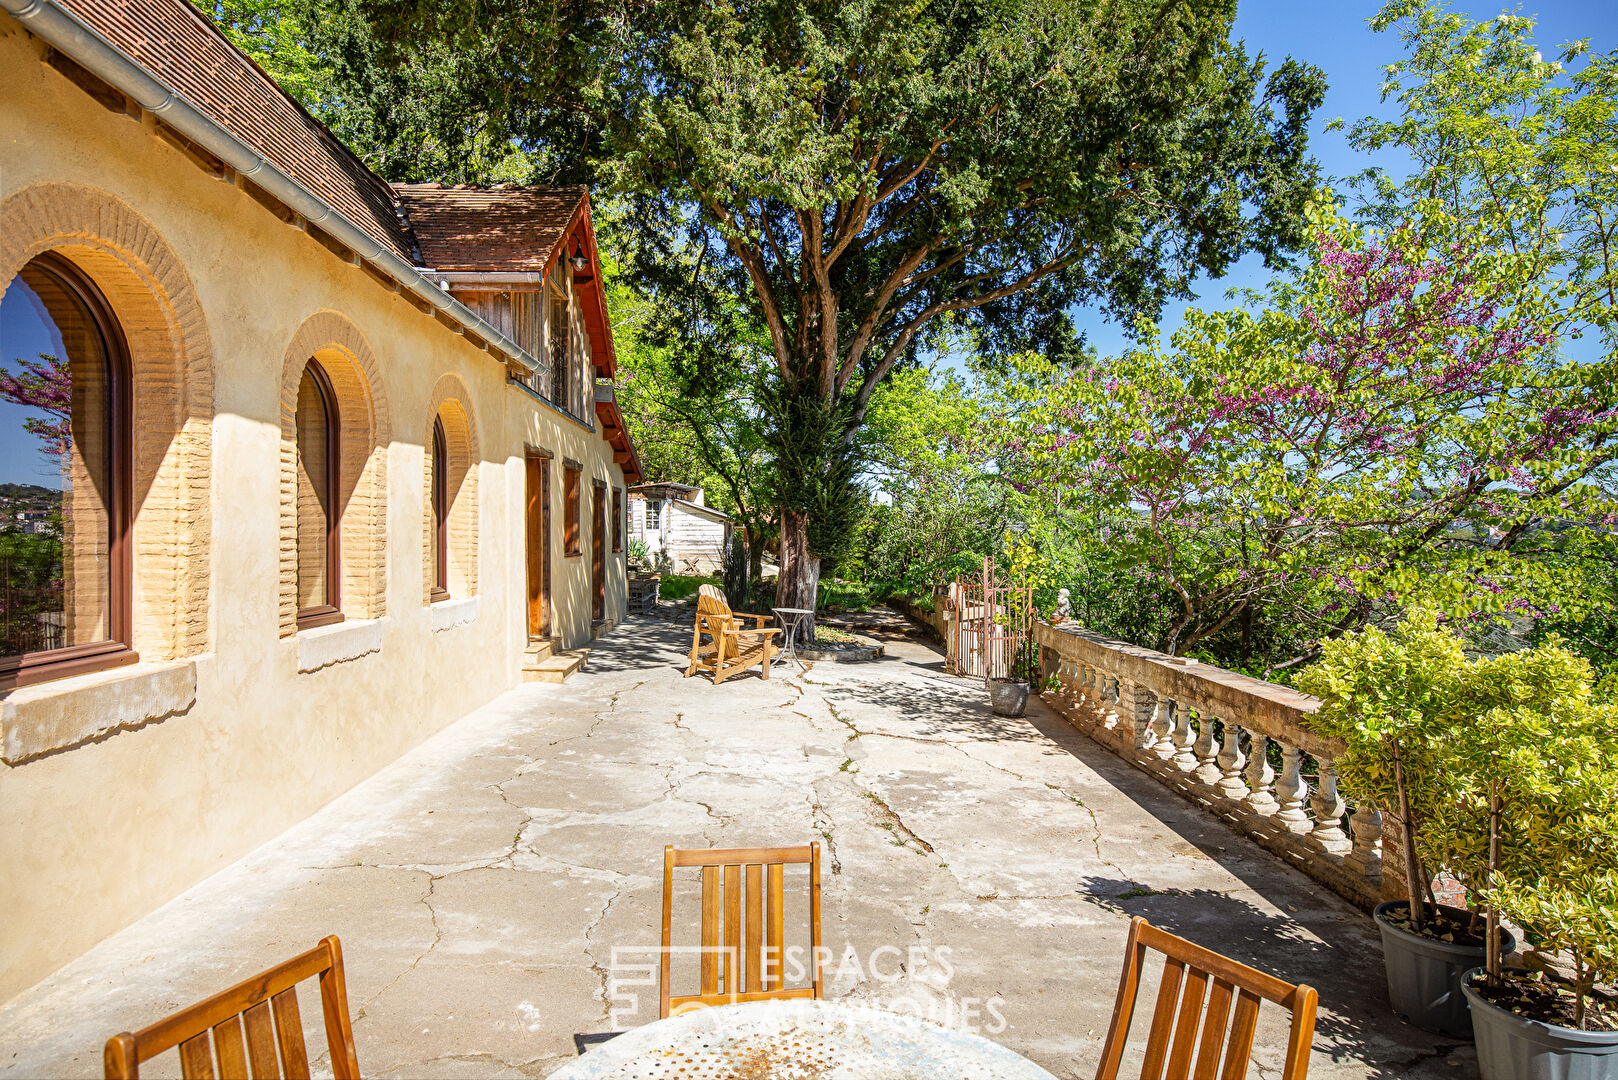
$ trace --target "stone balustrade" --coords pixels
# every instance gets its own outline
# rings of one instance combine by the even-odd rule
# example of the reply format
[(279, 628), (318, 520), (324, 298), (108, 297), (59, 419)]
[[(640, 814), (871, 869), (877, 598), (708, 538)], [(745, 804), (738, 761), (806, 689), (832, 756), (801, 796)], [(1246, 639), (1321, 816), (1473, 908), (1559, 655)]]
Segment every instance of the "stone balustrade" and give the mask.
[(1382, 816), (1369, 804), (1351, 810), (1338, 788), (1333, 763), (1342, 751), (1341, 743), (1313, 732), (1304, 721), (1318, 706), (1318, 700), (1292, 689), (1109, 638), (1068, 622), (1057, 626), (1035, 622), (1047, 688), (1042, 698), (1078, 729), (1356, 904), (1368, 907), (1382, 900)]

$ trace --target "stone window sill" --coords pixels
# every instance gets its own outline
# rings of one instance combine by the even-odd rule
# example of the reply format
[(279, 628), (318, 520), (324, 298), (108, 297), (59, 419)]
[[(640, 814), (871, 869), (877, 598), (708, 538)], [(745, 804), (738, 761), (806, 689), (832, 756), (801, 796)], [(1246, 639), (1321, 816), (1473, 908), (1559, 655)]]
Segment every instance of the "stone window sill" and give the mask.
[(10, 692), (0, 703), (1, 759), (11, 767), (46, 755), (101, 740), (120, 731), (132, 730), (188, 711), (196, 700), (196, 670), (192, 661), (144, 663), (23, 687)]
[(301, 631), (297, 634), (298, 650), (298, 673), (309, 673), (335, 664), (352, 660), (380, 651), (382, 646), (382, 625), (380, 620), (352, 620)]
[(432, 620), (432, 631), (436, 633), (474, 622), (478, 614), (478, 598), (475, 596), (467, 598), (452, 598), (438, 601), (430, 605)]

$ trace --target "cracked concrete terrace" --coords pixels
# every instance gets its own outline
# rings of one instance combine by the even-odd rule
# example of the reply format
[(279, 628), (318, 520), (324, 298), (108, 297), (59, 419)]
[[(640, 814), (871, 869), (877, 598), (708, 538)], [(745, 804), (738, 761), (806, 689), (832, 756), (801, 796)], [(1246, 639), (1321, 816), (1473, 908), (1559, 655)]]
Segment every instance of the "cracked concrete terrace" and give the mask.
[[(360, 1066), (367, 1077), (541, 1077), (575, 1056), (574, 1035), (609, 1031), (606, 988), (613, 947), (656, 944), (660, 932), (662, 847), (824, 843), (824, 942), (840, 960), (851, 946), (861, 962), (827, 970), (827, 997), (879, 1003), (999, 1000), (1006, 1028), (992, 1036), (1064, 1078), (1093, 1076), (1114, 998), (1129, 917), (1136, 914), (1242, 961), (1318, 988), (1321, 998), (1311, 1078), (1475, 1077), (1473, 1051), (1404, 1026), (1387, 1012), (1377, 935), (1369, 918), (1076, 732), (1035, 701), (1025, 719), (994, 718), (980, 684), (944, 675), (940, 655), (917, 638), (889, 637), (886, 659), (853, 665), (777, 666), (769, 683), (750, 673), (719, 686), (681, 676), (689, 626), (656, 618), (632, 621), (596, 645), (586, 669), (563, 686), (524, 685), (465, 717), (293, 829), (185, 893), (0, 1008), (0, 1077), (98, 1076), (106, 1037), (150, 1022), (336, 933), (342, 937)], [(947, 949), (951, 970), (882, 966), (893, 982), (871, 979), (866, 961), (877, 947)], [(1283, 1027), (1267, 1012), (1253, 1076), (1276, 1077)], [(302, 992), (311, 1052), (325, 1050), (311, 988)], [(1137, 1017), (1137, 1047), (1155, 988), (1147, 985)], [(643, 992), (642, 1017), (656, 1017), (656, 986)]]

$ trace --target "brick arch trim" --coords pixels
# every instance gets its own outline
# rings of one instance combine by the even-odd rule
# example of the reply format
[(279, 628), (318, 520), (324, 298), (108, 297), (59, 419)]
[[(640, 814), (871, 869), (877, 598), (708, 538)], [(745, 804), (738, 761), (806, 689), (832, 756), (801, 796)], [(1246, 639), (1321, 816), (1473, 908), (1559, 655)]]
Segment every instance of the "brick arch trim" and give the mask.
[(107, 192), (80, 184), (49, 182), (26, 187), (0, 201), (0, 284), (9, 283), (31, 258), (52, 250), (78, 265), (97, 284), (115, 312), (131, 353), (134, 415), (140, 418), (133, 434), (134, 647), (148, 660), (175, 659), (206, 652), (210, 643), (211, 529), (211, 431), (214, 409), (214, 350), (201, 303), (181, 259), (154, 225), (124, 201)]
[(455, 373), (445, 373), (437, 380), (430, 395), (423, 436), (422, 591), (423, 603), (429, 602), (434, 575), (431, 557), (432, 505), (432, 437), (434, 420), (442, 422), (446, 444), (450, 501), (448, 570), (451, 596), (467, 597), (476, 595), (478, 584), (478, 465), (480, 458), (478, 426), (469, 390), (463, 380)]
[(309, 359), (317, 359), (329, 379), (336, 397), (340, 438), (339, 493), (342, 610), (347, 618), (378, 618), (385, 614), (387, 453), (390, 437), (390, 419), (386, 394), (377, 359), (357, 325), (337, 311), (321, 310), (308, 317), (294, 333), (285, 352), (280, 400), (281, 450), (280, 459), (279, 628), (282, 638), (297, 633), (296, 409), (299, 386)]

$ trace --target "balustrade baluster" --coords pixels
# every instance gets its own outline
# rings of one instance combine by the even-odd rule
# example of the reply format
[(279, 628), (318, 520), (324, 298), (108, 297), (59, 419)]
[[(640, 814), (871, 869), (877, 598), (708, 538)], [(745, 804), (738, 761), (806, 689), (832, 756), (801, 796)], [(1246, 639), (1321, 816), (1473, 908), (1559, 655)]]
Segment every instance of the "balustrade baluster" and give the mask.
[(1255, 814), (1262, 817), (1269, 817), (1277, 812), (1279, 805), (1272, 791), (1275, 775), (1268, 758), (1268, 747), (1271, 740), (1266, 736), (1257, 732), (1251, 732), (1250, 751), (1245, 776), (1250, 792), (1246, 799), (1247, 806)]
[(1216, 739), (1214, 718), (1205, 707), (1199, 707), (1197, 711), (1199, 727), (1198, 736), (1193, 747), (1193, 753), (1197, 763), (1192, 772), (1199, 782), (1210, 787), (1217, 785), (1221, 778), (1221, 771), (1217, 761), (1219, 749)]
[(1382, 856), (1381, 850), (1382, 816), (1373, 803), (1366, 801), (1357, 804), (1350, 819), (1352, 834), (1351, 850), (1344, 863), (1354, 871), (1366, 877), (1377, 877), (1381, 874)]
[(1159, 758), (1166, 761), (1174, 757), (1175, 747), (1173, 736), (1175, 721), (1175, 706), (1174, 702), (1157, 695), (1154, 699), (1153, 717), (1150, 727), (1153, 736), (1152, 751)]
[(1246, 759), (1240, 748), (1240, 729), (1236, 724), (1225, 721), (1223, 745), (1216, 759), (1220, 774), (1218, 788), (1225, 797), (1238, 802), (1246, 799), (1249, 794), (1249, 789), (1242, 772)]
[(1283, 767), (1281, 776), (1275, 786), (1275, 793), (1280, 806), (1274, 817), (1287, 831), (1297, 833), (1309, 833), (1314, 826), (1304, 807), (1309, 788), (1302, 775), (1303, 751), (1299, 748), (1282, 742), (1282, 753)]
[(1155, 707), (1155, 697), (1144, 687), (1132, 682), (1125, 684), (1130, 704), (1124, 714), (1131, 718), (1132, 748), (1139, 753), (1147, 751), (1154, 745), (1155, 737), (1151, 729)]
[(1353, 845), (1341, 826), (1341, 819), (1346, 810), (1346, 804), (1339, 794), (1335, 770), (1329, 762), (1321, 761), (1319, 765), (1319, 784), (1310, 805), (1315, 812), (1314, 827), (1309, 840), (1323, 851), (1334, 854), (1346, 854)]
[(1173, 726), (1172, 743), (1174, 750), (1172, 762), (1181, 772), (1191, 773), (1197, 766), (1197, 759), (1193, 748), (1197, 735), (1191, 724), (1190, 710), (1184, 702), (1173, 701)]
[(1112, 733), (1118, 726), (1120, 719), (1121, 690), (1118, 678), (1108, 672), (1102, 672), (1101, 713), (1100, 723), (1103, 728)]

